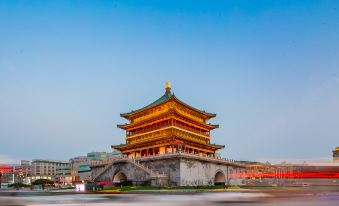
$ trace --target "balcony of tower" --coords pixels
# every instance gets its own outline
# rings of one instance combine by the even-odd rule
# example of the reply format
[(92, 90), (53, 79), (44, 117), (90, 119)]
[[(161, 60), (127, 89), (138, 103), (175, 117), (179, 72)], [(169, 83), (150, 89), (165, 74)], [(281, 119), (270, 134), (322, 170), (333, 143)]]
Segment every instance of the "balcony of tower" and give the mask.
[[(164, 113), (136, 122), (130, 122), (125, 124), (121, 124), (117, 125), (117, 127), (127, 131), (126, 132), (126, 136), (129, 136), (136, 133), (140, 132), (140, 128), (142, 128), (157, 123), (168, 120), (178, 121), (181, 122), (187, 125), (182, 125), (186, 127), (192, 126), (192, 127), (197, 129), (196, 131), (201, 133), (205, 132), (209, 133), (209, 131), (214, 129), (219, 128), (219, 125), (211, 124), (206, 122), (202, 123), (197, 121), (196, 120), (183, 115), (179, 113), (175, 110), (171, 110)], [(139, 130), (137, 131), (134, 130)]]
[(173, 125), (171, 125), (155, 130), (144, 133), (134, 135), (126, 138), (126, 143), (129, 144), (137, 144), (142, 143), (146, 141), (150, 141), (172, 137), (173, 135), (191, 141), (204, 145), (209, 144), (210, 140), (210, 137), (185, 130)]
[(210, 131), (201, 129), (182, 122), (178, 121), (174, 119), (169, 119), (164, 121), (155, 123), (147, 126), (136, 129), (130, 130), (126, 130), (126, 137), (131, 137), (147, 133), (171, 126), (180, 128), (194, 133), (208, 137), (210, 137)]

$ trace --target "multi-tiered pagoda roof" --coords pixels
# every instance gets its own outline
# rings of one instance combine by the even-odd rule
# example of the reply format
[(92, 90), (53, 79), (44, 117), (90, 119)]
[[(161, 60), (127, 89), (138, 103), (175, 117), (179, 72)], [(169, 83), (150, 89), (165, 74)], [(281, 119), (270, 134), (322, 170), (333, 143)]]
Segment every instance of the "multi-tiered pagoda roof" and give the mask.
[(113, 146), (111, 147), (120, 150), (125, 154), (131, 156), (139, 156), (156, 155), (171, 152), (176, 152), (180, 151), (204, 155), (214, 155), (215, 151), (224, 147), (223, 145), (218, 145), (210, 144), (210, 130), (217, 128), (219, 126), (207, 123), (208, 120), (216, 116), (216, 114), (209, 113), (195, 108), (179, 100), (171, 91), (170, 82), (166, 83), (166, 93), (150, 104), (137, 110), (121, 114), (121, 117), (126, 118), (129, 122), (128, 124), (118, 125), (118, 127), (126, 131), (126, 144)]

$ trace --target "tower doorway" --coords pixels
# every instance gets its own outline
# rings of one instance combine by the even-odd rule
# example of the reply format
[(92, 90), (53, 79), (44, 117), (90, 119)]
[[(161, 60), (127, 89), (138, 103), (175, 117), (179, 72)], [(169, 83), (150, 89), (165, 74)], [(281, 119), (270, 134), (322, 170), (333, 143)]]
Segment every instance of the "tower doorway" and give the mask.
[(217, 185), (225, 185), (226, 180), (225, 177), (224, 173), (220, 171), (218, 171), (215, 175), (214, 184)]

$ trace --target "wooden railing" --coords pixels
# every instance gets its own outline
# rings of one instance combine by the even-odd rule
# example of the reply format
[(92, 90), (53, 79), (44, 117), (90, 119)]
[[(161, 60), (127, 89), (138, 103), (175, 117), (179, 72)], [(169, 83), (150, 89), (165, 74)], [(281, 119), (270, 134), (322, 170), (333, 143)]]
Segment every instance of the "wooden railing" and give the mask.
[(126, 137), (134, 136), (140, 134), (145, 133), (156, 130), (170, 126), (173, 126), (181, 128), (189, 131), (203, 135), (208, 137), (210, 136), (210, 132), (208, 131), (204, 132), (197, 129), (193, 127), (182, 125), (184, 124), (173, 123), (173, 124), (169, 122), (170, 123), (161, 124), (158, 126), (151, 127), (153, 126), (151, 126), (144, 129), (138, 130), (140, 131), (131, 132), (131, 131), (126, 133)]

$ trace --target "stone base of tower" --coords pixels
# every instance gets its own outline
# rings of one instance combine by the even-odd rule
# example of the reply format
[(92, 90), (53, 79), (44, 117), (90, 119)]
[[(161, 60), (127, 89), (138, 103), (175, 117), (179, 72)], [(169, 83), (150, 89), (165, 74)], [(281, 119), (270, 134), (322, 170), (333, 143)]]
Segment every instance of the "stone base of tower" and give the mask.
[(210, 158), (184, 153), (174, 153), (159, 156), (147, 157), (132, 159), (124, 157), (118, 158), (105, 162), (97, 162), (92, 165), (92, 173), (93, 181), (98, 183), (103, 182), (109, 182), (113, 185), (117, 185), (127, 183), (134, 185), (172, 186), (188, 186), (211, 185), (239, 185), (244, 184), (240, 174), (244, 172), (244, 168), (241, 164), (223, 159)]

